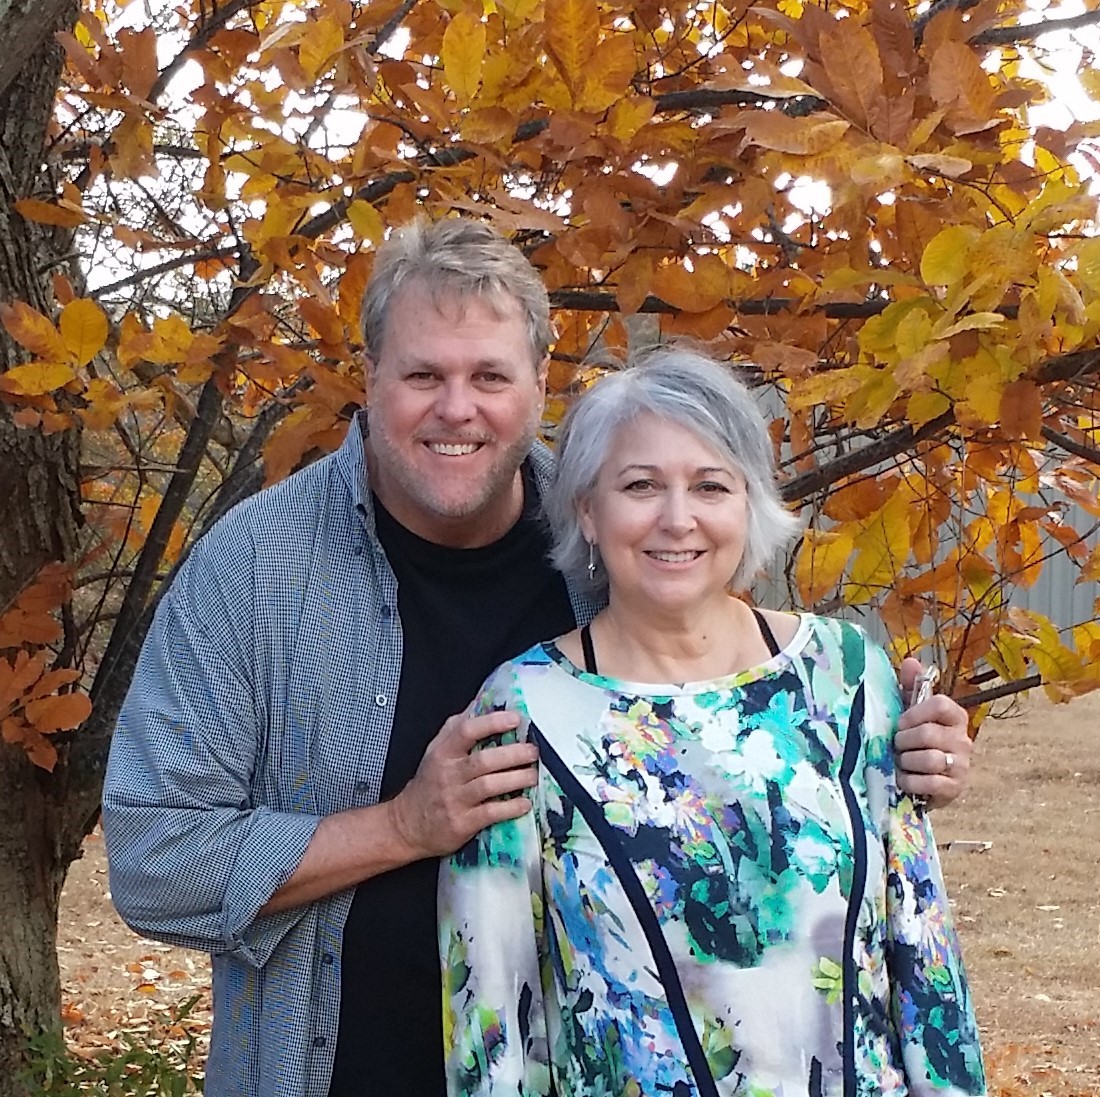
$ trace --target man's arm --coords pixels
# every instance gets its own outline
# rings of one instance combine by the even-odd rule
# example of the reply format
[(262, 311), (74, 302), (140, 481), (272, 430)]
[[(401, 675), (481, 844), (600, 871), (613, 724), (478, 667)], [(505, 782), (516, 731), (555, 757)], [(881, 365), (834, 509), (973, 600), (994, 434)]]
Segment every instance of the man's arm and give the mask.
[[(965, 710), (947, 696), (938, 694), (902, 712), (894, 742), (898, 771), (898, 784), (906, 793), (922, 798), (931, 808), (942, 807), (954, 801), (967, 788), (973, 744), (968, 733), (968, 719)], [(898, 673), (903, 696), (907, 696), (922, 668), (918, 659), (906, 658)]]
[(396, 797), (383, 803), (330, 815), (320, 822), (296, 870), (260, 910), (263, 916), (310, 902), (416, 860), (452, 854), (485, 827), (504, 820), (519, 818), (532, 807), (525, 796), (502, 799), (532, 786), (536, 780), (537, 748), (525, 742), (474, 751), (474, 747), (485, 739), (516, 729), (518, 718), (514, 713), (496, 712), (474, 717), (464, 714), (452, 716), (430, 744), (414, 777)]

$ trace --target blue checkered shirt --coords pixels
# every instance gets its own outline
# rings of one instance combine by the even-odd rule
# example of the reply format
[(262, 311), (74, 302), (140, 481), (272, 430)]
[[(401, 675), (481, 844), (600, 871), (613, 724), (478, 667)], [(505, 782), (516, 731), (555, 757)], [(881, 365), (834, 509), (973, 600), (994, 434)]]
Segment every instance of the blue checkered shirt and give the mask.
[[(156, 612), (113, 738), (104, 792), (103, 819), (113, 899), (124, 920), (142, 935), (212, 953), (215, 1013), (206, 1081), (207, 1097), (325, 1097), (330, 1082), (339, 1020), (342, 932), (354, 891), (346, 890), (296, 909), (259, 917), (259, 911), (297, 867), (322, 816), (377, 802), (401, 674), (402, 638), (395, 579), (375, 534), (361, 429), (352, 428), (340, 450), (234, 508), (198, 543)], [(553, 457), (539, 444), (530, 457), (539, 491), (546, 489)], [(586, 622), (596, 609), (580, 591), (569, 589), (575, 615)]]

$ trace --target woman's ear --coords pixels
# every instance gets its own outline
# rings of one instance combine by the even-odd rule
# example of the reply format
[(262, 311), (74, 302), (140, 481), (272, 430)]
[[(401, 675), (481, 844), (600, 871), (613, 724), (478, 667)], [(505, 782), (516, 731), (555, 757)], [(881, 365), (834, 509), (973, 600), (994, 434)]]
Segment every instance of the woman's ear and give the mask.
[(595, 523), (592, 512), (592, 505), (590, 497), (586, 496), (579, 500), (577, 507), (578, 523), (585, 540), (590, 544), (596, 544), (596, 534)]

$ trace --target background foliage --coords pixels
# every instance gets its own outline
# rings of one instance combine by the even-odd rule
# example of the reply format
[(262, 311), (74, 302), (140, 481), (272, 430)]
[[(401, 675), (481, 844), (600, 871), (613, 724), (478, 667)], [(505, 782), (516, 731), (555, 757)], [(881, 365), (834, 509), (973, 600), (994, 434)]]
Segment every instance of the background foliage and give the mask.
[[(45, 5), (14, 4), (1, 27), (0, 89), (26, 77), (35, 50), (63, 51), (31, 165), (6, 177), (11, 252), (32, 271), (21, 283), (1, 275), (0, 423), (24, 464), (0, 510), (7, 533), (0, 557), (0, 730), (13, 751), (84, 797), (55, 847), (64, 864), (93, 815), (106, 744), (161, 582), (196, 536), (232, 503), (338, 443), (362, 394), (359, 304), (375, 248), (390, 228), (421, 212), (483, 216), (511, 235), (544, 274), (557, 316), (548, 429), (591, 373), (590, 354), (642, 339), (689, 335), (745, 367), (774, 416), (785, 498), (803, 511), (808, 527), (785, 572), (794, 604), (808, 608), (866, 607), (882, 616), (900, 652), (912, 650), (943, 665), (949, 689), (976, 702), (1040, 681), (1064, 698), (1100, 682), (1100, 621), (1052, 622), (1010, 605), (1013, 590), (1031, 586), (1054, 553), (1071, 557), (1084, 579), (1100, 578), (1096, 375), (1100, 369), (1100, 247), (1088, 177), (1098, 164), (1099, 122), (1036, 123), (1034, 113), (1050, 96), (1042, 66), (1060, 68), (1082, 96), (1100, 97), (1094, 60), (1095, 0), (1073, 13), (1033, 9), (1020, 0), (680, 2), (589, 0), (185, 0), (172, 4), (52, 0)], [(57, 489), (48, 516), (32, 503), (43, 484)]]

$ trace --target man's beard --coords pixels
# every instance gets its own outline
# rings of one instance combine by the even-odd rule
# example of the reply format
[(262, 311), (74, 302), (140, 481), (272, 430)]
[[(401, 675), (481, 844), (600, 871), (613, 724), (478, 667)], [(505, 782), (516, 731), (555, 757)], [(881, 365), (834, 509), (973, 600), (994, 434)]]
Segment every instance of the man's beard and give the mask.
[(369, 424), (369, 443), (382, 473), (393, 481), (402, 493), (420, 509), (436, 518), (452, 520), (465, 518), (475, 515), (490, 505), (493, 500), (508, 493), (519, 469), (537, 437), (538, 419), (533, 413), (522, 433), (512, 445), (500, 452), (478, 481), (471, 481), (463, 498), (451, 498), (447, 492), (436, 491), (432, 482), (409, 461), (405, 452), (395, 446), (382, 425)]

